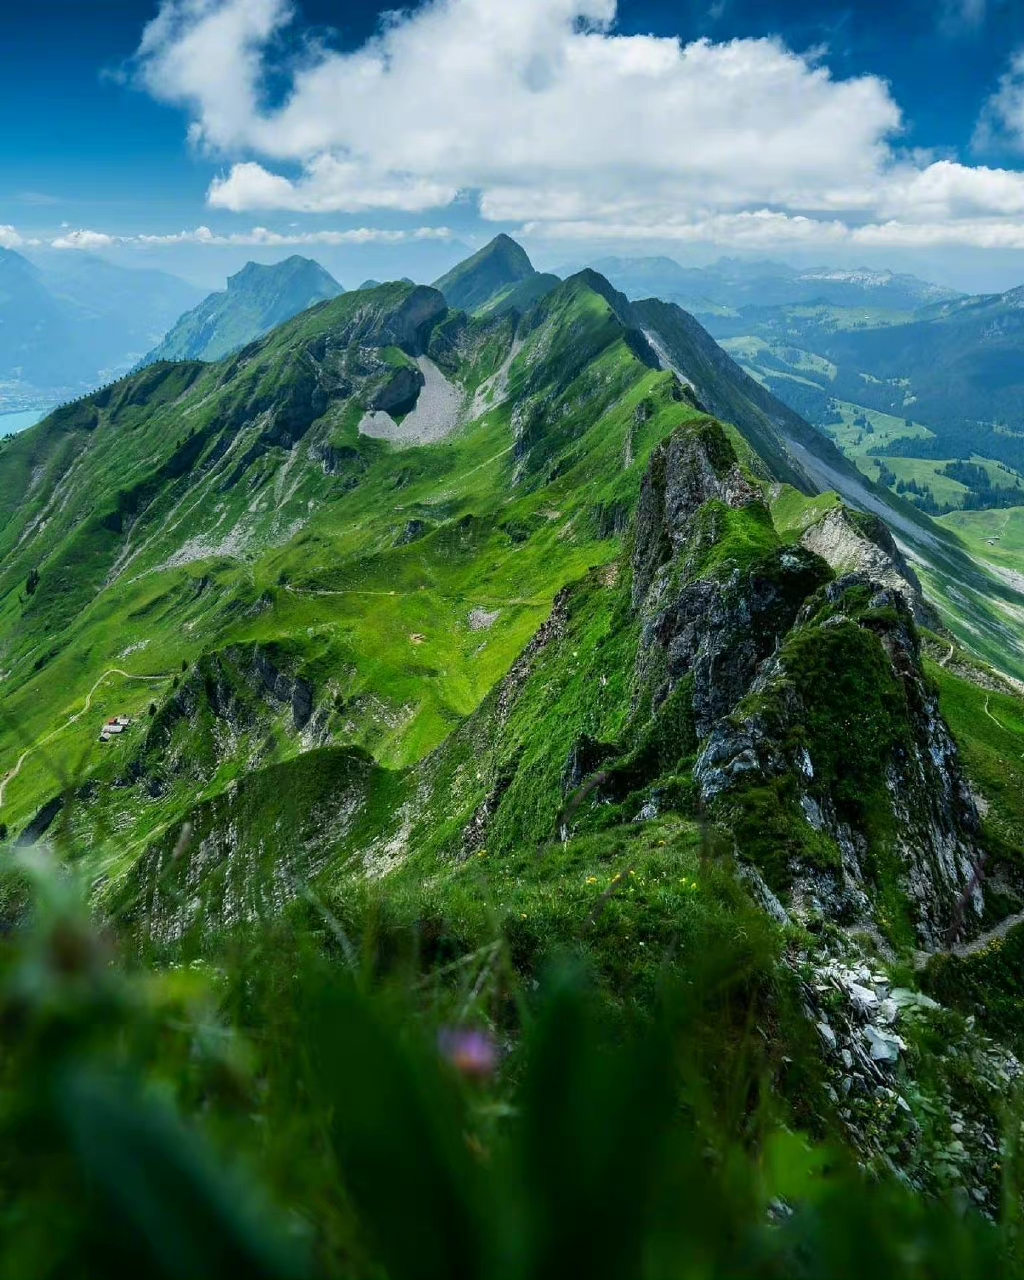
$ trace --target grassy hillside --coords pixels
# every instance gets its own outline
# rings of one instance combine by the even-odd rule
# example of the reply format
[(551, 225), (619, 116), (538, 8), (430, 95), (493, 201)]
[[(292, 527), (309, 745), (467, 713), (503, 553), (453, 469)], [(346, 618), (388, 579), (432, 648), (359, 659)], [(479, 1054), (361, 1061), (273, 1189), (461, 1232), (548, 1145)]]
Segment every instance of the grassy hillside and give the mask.
[[(892, 1258), (943, 1256), (927, 1202), (1015, 1203), (994, 1161), (1016, 1061), (972, 1021), (998, 980), (950, 985), (939, 1007), (919, 991), (921, 965), (968, 962), (1024, 910), (1021, 701), (1004, 671), (1024, 671), (1019, 588), (957, 535), (869, 482), (835, 447), (742, 370), (677, 306), (630, 302), (593, 270), (536, 293), (488, 278), (493, 253), (456, 276), (489, 286), (472, 316), (434, 289), (397, 282), (322, 301), (220, 363), (160, 362), (53, 415), (0, 452), (0, 842), (14, 857), (1, 881), (0, 1007), (12, 1037), (4, 1063), (18, 1255), (34, 1275), (61, 1274), (72, 1258), (108, 1257), (111, 1207), (122, 1203), (123, 1253), (144, 1271), (160, 1233), (199, 1252), (215, 1241), (213, 1273), (391, 1275), (640, 1274), (649, 1255), (681, 1275), (701, 1232), (679, 1220), (679, 1170), (724, 1170), (701, 1208), (761, 1240), (769, 1199), (791, 1201), (794, 1227), (763, 1246), (715, 1229), (697, 1263), (708, 1274), (815, 1274), (865, 1185), (854, 1164), (874, 1179), (872, 1230)], [(946, 1213), (961, 1252), (982, 1275), (1001, 1242), (979, 1220)], [(575, 1188), (580, 1169), (600, 1172), (563, 1238), (538, 1187)], [(594, 1204), (614, 1219), (637, 1167), (652, 1172), (633, 1203), (637, 1223), (595, 1238)], [(222, 1179), (224, 1152), (240, 1156), (265, 1198), (251, 1206)], [(72, 872), (117, 948), (116, 961), (69, 897)], [(919, 631), (922, 585), (957, 639)], [(26, 847), (41, 837), (60, 853), (64, 876), (49, 876)], [(600, 1049), (589, 1028), (602, 1026), (619, 1049)], [(132, 721), (100, 743), (111, 717)]]
[[(157, 693), (204, 652), (257, 643), (336, 700), (331, 737), (372, 749), (385, 763), (402, 764), (427, 752), (475, 707), (540, 625), (563, 584), (612, 556), (648, 453), (658, 437), (693, 409), (675, 398), (673, 377), (638, 362), (606, 301), (586, 288), (572, 289), (513, 351), (509, 326), (459, 323), (433, 331), (437, 356), (468, 391), (498, 374), (506, 388), (502, 401), (436, 447), (394, 449), (358, 433), (363, 407), (407, 357), (392, 337), (417, 350), (416, 308), (438, 296), (400, 285), (342, 297), (309, 312), (227, 366), (158, 365), (10, 443), (3, 459), (6, 554), (1, 590), (6, 684), (3, 771), (12, 769), (25, 746), (50, 739), (27, 759), (3, 799), (11, 819), (30, 814), (64, 771), (116, 754), (95, 741), (104, 711), (145, 712), (154, 689), (118, 674), (167, 677)], [(323, 404), (303, 376), (302, 355), (342, 331), (374, 344), (323, 355), (337, 393)], [(510, 415), (563, 403), (559, 437), (530, 447), (528, 434), (510, 438)], [(572, 350), (548, 349), (568, 310), (579, 320)], [(106, 671), (89, 712), (62, 729)], [(40, 584), (29, 594), (26, 585), (34, 569)]]

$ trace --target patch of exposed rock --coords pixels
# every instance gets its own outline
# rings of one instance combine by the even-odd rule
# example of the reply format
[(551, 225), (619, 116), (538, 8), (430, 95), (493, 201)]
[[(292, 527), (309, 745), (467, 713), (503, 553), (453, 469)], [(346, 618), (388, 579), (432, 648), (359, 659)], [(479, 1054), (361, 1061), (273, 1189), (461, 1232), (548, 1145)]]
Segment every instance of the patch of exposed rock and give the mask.
[(415, 406), (421, 390), (425, 383), (425, 376), (419, 368), (406, 365), (395, 370), (385, 383), (374, 394), (370, 406), (372, 410), (392, 415), (404, 415), (410, 413)]
[(844, 506), (837, 506), (827, 513), (824, 518), (806, 530), (801, 539), (801, 545), (825, 560), (837, 575), (861, 574), (869, 579), (901, 594), (913, 612), (915, 621), (934, 630), (940, 629), (939, 619), (932, 608), (924, 599), (920, 581), (888, 529), (878, 518), (860, 513), (854, 513)]
[(500, 610), (489, 610), (479, 607), (473, 609), (469, 615), (468, 624), (471, 631), (480, 631), (490, 629), (500, 616)]
[[(833, 1083), (829, 1087), (840, 1118), (861, 1155), (901, 1172), (918, 1189), (932, 1190), (949, 1183), (963, 1187), (978, 1208), (990, 1214), (998, 1208), (1000, 1192), (1001, 1111), (1006, 1093), (1024, 1077), (1024, 1069), (1012, 1053), (976, 1032), (971, 1018), (963, 1022), (921, 992), (894, 985), (885, 973), (859, 959), (820, 957), (803, 987), (806, 1013), (817, 1031), (822, 1054)], [(941, 1073), (929, 1083), (933, 1121), (919, 1111), (920, 1086), (907, 1062), (909, 1045), (928, 1022), (936, 1022), (949, 1048), (957, 1054), (958, 1066), (947, 1079)], [(955, 1088), (966, 1070), (974, 1081), (969, 1103)]]
[[(888, 661), (901, 711), (898, 736), (879, 757), (885, 801), (889, 807), (888, 831), (874, 838), (885, 842), (888, 859), (894, 859), (922, 946), (935, 950), (951, 936), (968, 936), (977, 930), (983, 908), (979, 812), (960, 765), (956, 743), (941, 715), (936, 694), (924, 675), (911, 616), (902, 594), (853, 574), (829, 584), (820, 600), (809, 602), (795, 624), (804, 633), (856, 626), (875, 636)], [(819, 712), (808, 700), (807, 683), (785, 645), (763, 667), (742, 703), (716, 725), (700, 751), (693, 773), (705, 804), (714, 804), (751, 787), (787, 778), (796, 793), (804, 821), (817, 833), (827, 835), (840, 850), (841, 866), (799, 872), (800, 890), (810, 908), (847, 921), (867, 918), (872, 907), (865, 891), (872, 886), (870, 864), (877, 851), (840, 800), (836, 778), (822, 778), (813, 734), (807, 731)], [(876, 745), (850, 740), (849, 752), (862, 754)], [(867, 610), (859, 611), (865, 591), (871, 593)], [(839, 704), (830, 709), (837, 718), (843, 712)]]
[(638, 608), (644, 601), (659, 570), (685, 549), (694, 532), (694, 517), (707, 502), (717, 501), (736, 509), (760, 499), (760, 491), (744, 477), (732, 446), (720, 425), (711, 420), (677, 431), (654, 450), (641, 486), (632, 563), (634, 577), (633, 604)]
[(662, 701), (682, 678), (692, 677), (692, 701), (696, 734), (703, 739), (746, 693), (762, 662), (771, 656), (793, 624), (804, 600), (822, 584), (826, 575), (821, 561), (801, 548), (782, 550), (747, 572), (736, 570), (724, 581), (704, 577), (677, 589), (653, 590), (644, 606), (638, 670), (642, 684), (648, 684), (655, 669), (663, 675), (654, 702)]

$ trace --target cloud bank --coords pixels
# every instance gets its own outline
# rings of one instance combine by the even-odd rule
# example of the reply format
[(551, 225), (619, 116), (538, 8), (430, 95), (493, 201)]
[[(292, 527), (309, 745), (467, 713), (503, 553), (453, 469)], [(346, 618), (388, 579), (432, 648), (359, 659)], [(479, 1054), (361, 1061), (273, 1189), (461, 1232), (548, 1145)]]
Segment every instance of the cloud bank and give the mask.
[[(393, 244), (434, 240), (443, 242), (453, 238), (451, 230), (444, 227), (423, 227), (407, 230), (364, 227), (341, 230), (297, 231), (280, 232), (259, 226), (247, 231), (226, 234), (214, 232), (205, 225), (175, 233), (118, 235), (87, 229), (70, 230), (46, 242), (35, 240), (30, 243), (37, 245), (44, 243), (53, 249), (95, 251), (119, 246), (136, 245), (150, 247), (183, 245), (247, 247), (328, 246), (374, 244)], [(0, 226), (0, 247), (15, 247), (26, 244), (14, 228)], [(11, 233), (12, 244), (4, 245), (4, 232)]]
[[(765, 242), (908, 244), (1023, 244), (1024, 175), (1011, 170), (969, 166), (901, 150), (902, 115), (887, 83), (873, 75), (836, 79), (815, 55), (795, 53), (777, 39), (742, 39), (719, 43), (616, 33), (616, 0), (435, 0), (389, 17), (375, 38), (350, 53), (295, 39), (293, 0), (165, 0), (145, 31), (136, 61), (138, 79), (154, 97), (188, 111), (193, 145), (230, 163), (208, 192), (210, 206), (234, 212), (360, 213), (374, 209), (412, 213), (448, 207), (461, 193), (473, 195), (485, 220), (524, 224), (533, 234), (556, 238), (719, 238)], [(1004, 87), (1007, 114), (1015, 105), (1014, 79)]]
[(27, 238), (18, 232), (16, 228), (10, 225), (0, 224), (0, 249), (16, 250), (25, 247), (35, 246), (40, 243), (37, 239)]

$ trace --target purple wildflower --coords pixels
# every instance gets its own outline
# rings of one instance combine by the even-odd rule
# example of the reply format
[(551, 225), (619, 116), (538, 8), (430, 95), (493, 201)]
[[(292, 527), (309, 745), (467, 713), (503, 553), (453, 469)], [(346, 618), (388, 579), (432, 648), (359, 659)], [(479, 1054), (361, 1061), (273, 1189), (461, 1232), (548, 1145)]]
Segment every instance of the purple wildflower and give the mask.
[(441, 1028), (438, 1037), (438, 1046), (440, 1054), (466, 1077), (483, 1078), (493, 1074), (498, 1061), (498, 1048), (490, 1034), (483, 1030), (471, 1028)]

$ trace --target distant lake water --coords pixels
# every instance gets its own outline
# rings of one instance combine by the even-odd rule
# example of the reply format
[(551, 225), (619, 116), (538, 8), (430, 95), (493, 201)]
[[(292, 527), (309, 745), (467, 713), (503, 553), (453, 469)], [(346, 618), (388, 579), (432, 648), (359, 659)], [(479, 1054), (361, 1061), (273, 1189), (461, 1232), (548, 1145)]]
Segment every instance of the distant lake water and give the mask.
[(48, 409), (22, 411), (11, 413), (0, 413), (0, 437), (11, 435), (36, 424), (51, 410)]

